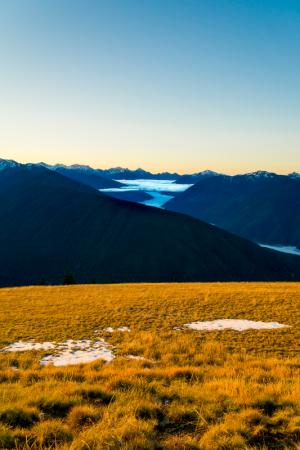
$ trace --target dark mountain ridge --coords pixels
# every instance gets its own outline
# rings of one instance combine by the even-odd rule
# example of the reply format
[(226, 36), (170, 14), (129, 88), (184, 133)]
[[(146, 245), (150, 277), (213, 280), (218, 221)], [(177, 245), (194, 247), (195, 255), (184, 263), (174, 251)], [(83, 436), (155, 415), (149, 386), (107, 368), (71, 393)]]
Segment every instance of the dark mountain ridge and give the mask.
[(165, 205), (166, 209), (183, 213), (217, 225), (231, 232), (260, 243), (289, 245), (300, 247), (300, 178), (280, 175), (268, 172), (256, 172), (244, 175), (230, 176), (226, 175), (199, 180), (196, 184), (170, 201)]
[(206, 170), (191, 174), (183, 174), (167, 172), (152, 173), (141, 168), (133, 169), (118, 167), (106, 169), (95, 169), (86, 165), (77, 165), (79, 164), (69, 165), (59, 164), (51, 165), (44, 163), (38, 163), (47, 168), (67, 175), (66, 171), (85, 173), (94, 173), (105, 178), (116, 180), (122, 180), (153, 179), (160, 180), (169, 179), (182, 183), (194, 183), (198, 178), (219, 175), (218, 173), (210, 170)]
[(71, 272), (78, 282), (89, 282), (94, 279), (98, 282), (179, 281), (300, 280), (300, 258), (276, 253), (267, 249), (262, 249), (254, 244), (217, 228), (187, 216), (110, 198), (89, 187), (74, 181), (60, 174), (42, 167), (17, 166), (0, 171), (0, 285), (21, 285), (34, 284), (43, 279), (52, 284), (61, 283), (65, 272)]
[(44, 163), (40, 163), (39, 165), (68, 177), (74, 180), (92, 187), (98, 189), (118, 188), (122, 186), (122, 184), (106, 176), (101, 170), (93, 169), (91, 167), (87, 166), (74, 165), (70, 166), (60, 165), (56, 165), (52, 166)]

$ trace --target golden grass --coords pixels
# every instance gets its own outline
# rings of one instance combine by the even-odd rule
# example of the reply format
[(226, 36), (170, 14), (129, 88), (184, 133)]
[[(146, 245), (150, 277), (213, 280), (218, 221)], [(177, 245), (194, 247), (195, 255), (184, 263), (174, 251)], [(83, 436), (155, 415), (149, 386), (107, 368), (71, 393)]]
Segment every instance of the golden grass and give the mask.
[[(108, 364), (100, 361), (90, 364), (60, 368), (39, 366), (39, 358), (46, 352), (0, 353), (0, 448), (33, 449), (123, 449), (127, 450), (168, 449), (188, 450), (249, 449), (300, 449), (300, 443), (300, 308), (300, 283), (228, 283), (196, 284), (152, 284), (51, 287), (32, 287), (0, 290), (0, 342), (2, 346), (18, 340), (34, 339), (38, 341), (90, 338), (94, 336), (94, 331), (108, 326), (117, 327), (123, 325), (130, 327), (131, 333), (105, 333), (101, 336), (115, 346), (116, 359)], [(202, 332), (188, 330), (176, 331), (172, 328), (197, 320), (210, 320), (220, 318), (235, 318), (281, 322), (292, 327), (273, 331), (265, 330)], [(145, 360), (127, 359), (128, 354), (143, 356)]]

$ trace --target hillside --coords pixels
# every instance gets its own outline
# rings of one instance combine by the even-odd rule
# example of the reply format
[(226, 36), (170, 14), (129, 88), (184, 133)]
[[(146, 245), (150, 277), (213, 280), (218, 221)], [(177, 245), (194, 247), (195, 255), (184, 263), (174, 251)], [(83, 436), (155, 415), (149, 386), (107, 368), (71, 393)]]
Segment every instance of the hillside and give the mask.
[(166, 209), (187, 214), (216, 225), (231, 232), (260, 243), (289, 245), (300, 247), (300, 179), (263, 172), (259, 172), (254, 174), (234, 176), (219, 176), (203, 178), (193, 186), (170, 201), (165, 205)]
[(120, 200), (134, 202), (139, 203), (143, 202), (152, 198), (150, 195), (143, 191), (132, 191), (124, 189), (123, 191), (119, 190), (117, 191), (109, 190), (107, 191), (103, 190), (102, 193), (109, 196)]
[(96, 189), (100, 189), (117, 188), (122, 186), (122, 184), (106, 176), (100, 171), (87, 166), (74, 165), (70, 166), (58, 165), (52, 166), (42, 163), (40, 165), (63, 175), (71, 179), (87, 185)]
[(2, 285), (34, 284), (43, 281), (53, 284), (61, 283), (65, 273), (72, 273), (78, 282), (89, 282), (93, 280), (104, 282), (146, 281), (283, 280), (300, 279), (300, 259), (294, 256), (282, 255), (267, 249), (262, 249), (254, 244), (192, 218), (106, 197), (95, 190), (42, 167), (21, 167), (1, 171), (0, 186), (0, 264)]
[[(300, 283), (175, 283), (163, 284), (97, 285), (0, 289), (0, 394), (2, 399), (0, 409), (0, 447), (4, 449), (102, 449), (149, 450), (290, 449), (298, 450), (300, 442), (299, 428), (300, 388), (299, 381), (300, 303)], [(85, 352), (88, 356), (97, 342), (101, 342), (112, 356), (107, 362), (98, 358), (93, 363), (68, 366), (40, 365), (52, 354), (57, 354), (57, 350), (15, 351), (17, 344), (44, 345), (71, 340), (78, 346), (89, 345)], [(210, 331), (194, 331), (183, 325), (196, 321), (209, 321), (222, 318), (272, 322), (276, 321), (287, 326), (281, 329), (265, 330), (254, 329), (242, 332), (230, 330)], [(84, 352), (78, 348), (72, 352), (73, 356)], [(8, 353), (4, 347), (16, 343)]]

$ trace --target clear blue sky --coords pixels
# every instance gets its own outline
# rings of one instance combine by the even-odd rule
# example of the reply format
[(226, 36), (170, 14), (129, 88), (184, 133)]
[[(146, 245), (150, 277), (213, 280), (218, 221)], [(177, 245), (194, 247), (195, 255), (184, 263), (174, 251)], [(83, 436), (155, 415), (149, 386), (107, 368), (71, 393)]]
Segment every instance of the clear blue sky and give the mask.
[(231, 173), (262, 169), (273, 170), (283, 173), (294, 170), (300, 171), (300, 0), (8, 0), (0, 1), (0, 157), (29, 161), (84, 163), (97, 167), (105, 167), (118, 165), (156, 170), (171, 170), (191, 172), (208, 168)]

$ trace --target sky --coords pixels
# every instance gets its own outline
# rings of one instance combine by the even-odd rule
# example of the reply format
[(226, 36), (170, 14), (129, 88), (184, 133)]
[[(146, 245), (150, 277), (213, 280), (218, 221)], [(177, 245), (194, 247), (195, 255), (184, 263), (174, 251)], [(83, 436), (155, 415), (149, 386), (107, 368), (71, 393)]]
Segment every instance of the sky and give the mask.
[(242, 173), (261, 169), (284, 173), (300, 170), (300, 0), (0, 0), (0, 157), (14, 159), (22, 162), (77, 163), (102, 168), (118, 166), (133, 168), (141, 167), (157, 172), (166, 170), (187, 173), (208, 169), (229, 173)]

